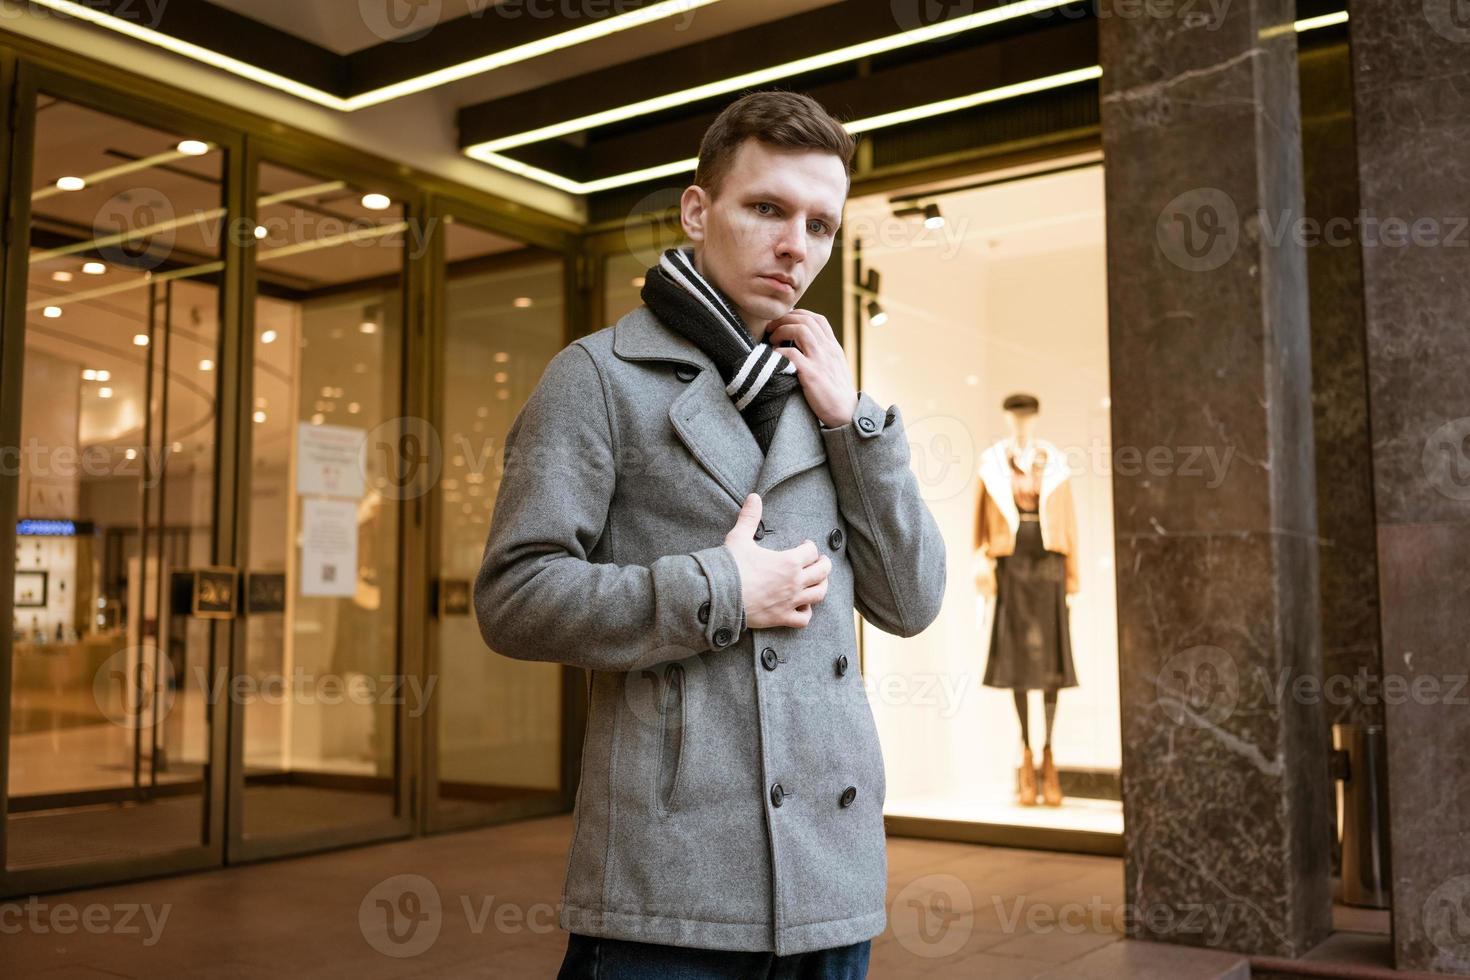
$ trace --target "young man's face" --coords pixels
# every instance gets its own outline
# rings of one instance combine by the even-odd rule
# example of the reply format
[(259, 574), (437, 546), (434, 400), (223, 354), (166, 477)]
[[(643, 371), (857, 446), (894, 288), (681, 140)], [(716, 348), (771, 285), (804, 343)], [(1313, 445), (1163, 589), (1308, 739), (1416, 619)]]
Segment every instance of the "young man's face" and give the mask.
[(696, 268), (732, 300), (756, 340), (761, 338), (768, 322), (792, 310), (829, 259), (848, 190), (845, 165), (836, 155), (822, 151), (777, 149), (750, 136), (741, 147), (714, 200), (698, 184), (686, 188), (680, 205), (684, 232), (695, 245)]

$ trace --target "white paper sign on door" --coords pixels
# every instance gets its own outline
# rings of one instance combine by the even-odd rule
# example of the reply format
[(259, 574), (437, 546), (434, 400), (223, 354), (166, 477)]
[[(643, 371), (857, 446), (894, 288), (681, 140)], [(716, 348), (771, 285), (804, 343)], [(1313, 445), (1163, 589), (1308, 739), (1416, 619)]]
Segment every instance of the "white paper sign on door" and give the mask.
[(361, 498), (365, 491), (364, 475), (366, 430), (362, 428), (303, 422), (298, 424), (297, 493), (304, 495), (324, 495), (340, 497)]
[(357, 503), (353, 501), (308, 498), (303, 501), (301, 536), (302, 544), (301, 594), (305, 596), (351, 596), (355, 594), (357, 574)]

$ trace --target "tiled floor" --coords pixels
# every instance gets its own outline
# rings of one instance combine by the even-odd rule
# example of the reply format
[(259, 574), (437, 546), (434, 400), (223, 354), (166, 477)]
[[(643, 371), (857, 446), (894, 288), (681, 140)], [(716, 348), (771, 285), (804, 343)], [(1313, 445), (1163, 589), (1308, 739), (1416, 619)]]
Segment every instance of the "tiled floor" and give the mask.
[[(0, 977), (340, 977), (360, 980), (393, 977), (553, 978), (567, 939), (555, 922), (571, 824), (567, 815), (491, 828), (99, 889), (0, 903)], [(1111, 913), (1124, 902), (1120, 860), (896, 838), (890, 840), (889, 928), (874, 942), (870, 972), (873, 978), (1093, 976), (1228, 976), (1228, 969), (1190, 973), (1174, 960), (1162, 974), (1132, 963), (1150, 945), (1120, 942)], [(398, 924), (414, 920), (419, 927), (395, 933), (385, 909), (392, 907)]]

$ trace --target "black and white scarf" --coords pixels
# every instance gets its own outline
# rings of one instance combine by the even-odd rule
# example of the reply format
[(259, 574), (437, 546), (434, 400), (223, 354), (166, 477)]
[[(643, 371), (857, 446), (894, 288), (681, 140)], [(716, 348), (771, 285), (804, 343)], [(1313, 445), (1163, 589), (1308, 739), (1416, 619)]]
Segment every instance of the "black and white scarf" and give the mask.
[(640, 296), (661, 321), (697, 345), (715, 363), (725, 383), (725, 390), (741, 413), (764, 453), (768, 447), (787, 397), (800, 387), (795, 364), (764, 342), (757, 343), (727, 298), (695, 268), (693, 246), (666, 249), (657, 265), (647, 270)]

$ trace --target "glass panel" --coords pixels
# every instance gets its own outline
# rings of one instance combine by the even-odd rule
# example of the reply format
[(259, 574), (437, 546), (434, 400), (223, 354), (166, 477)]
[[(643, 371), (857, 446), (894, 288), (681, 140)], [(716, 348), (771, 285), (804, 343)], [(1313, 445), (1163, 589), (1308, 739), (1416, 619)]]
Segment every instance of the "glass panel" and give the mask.
[[(457, 221), (447, 224), (446, 331), (443, 440), (446, 466), (440, 483), (442, 522), (437, 574), (441, 581), (472, 582), (480, 565), (498, 487), (505, 434), (551, 358), (564, 346), (563, 265), (561, 255), (521, 244)], [(523, 662), (488, 654), (472, 614), (444, 614), (439, 620), (438, 737), (438, 792), (442, 807), (454, 812), (485, 811), (506, 801), (556, 797), (561, 787), (561, 668), (556, 664)]]
[(224, 151), (185, 133), (163, 132), (43, 94), (37, 100), (21, 428), (11, 704), (6, 866), (17, 869), (130, 857), (200, 844), (204, 838), (210, 738), (204, 695), (214, 652), (210, 620), (191, 617), (186, 604), (168, 586), (178, 572), (212, 564), (216, 458), (215, 437)]
[[(861, 289), (847, 270), (854, 315), (862, 317), (862, 385), (880, 400), (903, 408), (915, 472), (947, 543), (949, 595), (938, 620), (916, 638), (900, 639), (863, 624), (864, 666), (869, 678), (882, 678), (873, 706), (890, 766), (887, 814), (1121, 833), (1119, 711), (1115, 611), (1103, 178), (1100, 166), (916, 199), (940, 205), (943, 226), (926, 228), (923, 215), (895, 216), (889, 195), (851, 200), (844, 229), (862, 264)], [(1058, 689), (1051, 740), (1062, 798), (1060, 805), (1021, 805), (1016, 791), (1022, 752), (1019, 714), (1010, 686), (988, 686), (986, 679), (1028, 688), (1027, 728), (1038, 769), (1048, 733), (1043, 679), (1025, 667), (1029, 659), (1062, 670), (1067, 643), (1076, 684)], [(1003, 448), (1010, 433), (1001, 403), (1016, 392), (1039, 400), (1030, 441), (1050, 443), (1060, 467), (1041, 478), (1038, 507), (1012, 487)], [(975, 553), (982, 485), (995, 488), (1018, 507), (997, 506), (993, 519), (1010, 530), (998, 536), (994, 555)], [(998, 577), (1002, 622), (1009, 625), (992, 648), (997, 605), (984, 576)], [(1065, 551), (1075, 563), (1078, 589), (1067, 603)], [(1075, 515), (1075, 535), (1064, 534), (1066, 513)], [(1039, 521), (1024, 520), (1024, 509), (1036, 509)]]
[(403, 205), (363, 189), (266, 163), (259, 168), (255, 319), (248, 561), (251, 597), (262, 607), (249, 617), (244, 703), (245, 763), (244, 834), (246, 839), (319, 831), (390, 818), (395, 814), (396, 710), (413, 694), (397, 686), (398, 504), (393, 463), (401, 401), (402, 277), (406, 253)]
[(642, 255), (623, 252), (607, 256), (604, 265), (604, 301), (603, 326), (611, 325), (627, 313), (642, 305), (641, 292), (646, 271), (657, 261), (657, 255), (645, 263)]

